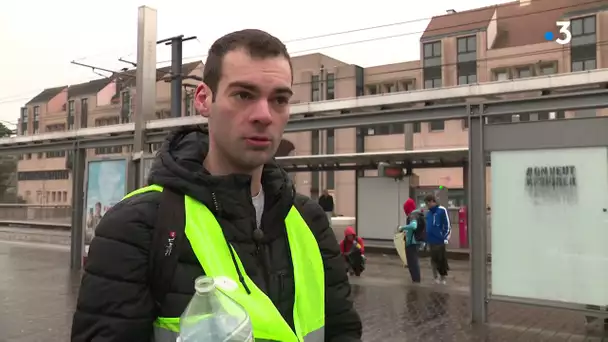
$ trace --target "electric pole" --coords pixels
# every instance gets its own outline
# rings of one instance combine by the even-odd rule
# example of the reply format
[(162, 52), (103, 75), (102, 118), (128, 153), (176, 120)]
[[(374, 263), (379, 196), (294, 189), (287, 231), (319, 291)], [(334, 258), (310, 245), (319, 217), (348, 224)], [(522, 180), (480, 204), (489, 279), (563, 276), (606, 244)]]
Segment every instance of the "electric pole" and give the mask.
[(172, 53), (171, 74), (170, 78), (171, 82), (171, 109), (172, 117), (180, 117), (182, 112), (182, 82), (183, 78), (182, 71), (183, 47), (183, 42), (197, 38), (195, 35), (184, 39), (184, 35), (177, 36), (165, 39), (158, 42), (172, 47)]

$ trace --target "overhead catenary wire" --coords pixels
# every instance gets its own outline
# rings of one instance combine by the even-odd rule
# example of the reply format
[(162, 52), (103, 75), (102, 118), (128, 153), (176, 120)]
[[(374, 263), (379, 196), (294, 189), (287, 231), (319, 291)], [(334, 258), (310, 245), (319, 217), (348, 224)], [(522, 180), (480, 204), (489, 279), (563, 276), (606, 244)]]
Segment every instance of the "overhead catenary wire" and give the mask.
[[(331, 48), (364, 43), (395, 38), (427, 32), (432, 32), (436, 30), (442, 30), (456, 28), (474, 23), (485, 23), (489, 20), (481, 20), (476, 22), (468, 22), (465, 24), (446, 26), (439, 29), (422, 31), (410, 32), (399, 34), (341, 43), (309, 49), (291, 52), (291, 54), (303, 53)], [(421, 18), (408, 21), (367, 27), (353, 30), (343, 31), (314, 36), (298, 38), (286, 41), (286, 43), (297, 41), (309, 40), (369, 30), (385, 27), (396, 26), (402, 24), (427, 20), (432, 18)], [(604, 2), (601, 0), (593, 0), (573, 5), (557, 7), (540, 11), (531, 12), (518, 15), (507, 16), (497, 19), (501, 20), (513, 18), (522, 17), (576, 7)], [(559, 46), (554, 49), (546, 50), (530, 53), (521, 53), (499, 56), (491, 58), (477, 59), (477, 62), (514, 58), (524, 56), (543, 54), (566, 49), (566, 46)], [(368, 74), (368, 76), (375, 76), (420, 70), (424, 67), (420, 67), (399, 69), (390, 71)], [(0, 98), (0, 104), (17, 102), (31, 98), (26, 96), (24, 92), (22, 97), (16, 98), (17, 95), (6, 98)], [(185, 57), (184, 60), (206, 57), (208, 55), (197, 55), (195, 56)], [(599, 41), (595, 44), (600, 47), (608, 43), (608, 41)], [(466, 12), (471, 12), (487, 10), (488, 6), (483, 8), (475, 9)], [(456, 65), (459, 63), (445, 63), (440, 66), (451, 66)], [(311, 81), (294, 83), (294, 85), (310, 84)], [(353, 76), (335, 78), (336, 80), (354, 78)], [(124, 74), (125, 71), (112, 71), (107, 71), (117, 74)], [(512, 4), (507, 3), (502, 6), (519, 5), (518, 3)], [(166, 63), (170, 61), (160, 61), (156, 64)], [(105, 68), (95, 67), (101, 71)], [(551, 0), (535, 0), (538, 1), (553, 1)], [(134, 76), (125, 74), (129, 78)], [(27, 92), (30, 94), (35, 91)]]
[[(397, 38), (429, 32), (442, 31), (446, 29), (455, 29), (463, 26), (467, 26), (473, 24), (479, 24), (488, 23), (492, 21), (501, 20), (524, 17), (532, 15), (541, 14), (571, 8), (575, 8), (586, 5), (603, 3), (603, 0), (594, 0), (572, 5), (551, 8), (540, 11), (531, 12), (522, 14), (508, 16), (487, 20), (487, 19), (469, 22), (463, 24), (444, 26), (440, 28), (420, 31), (414, 31), (391, 35), (371, 38), (340, 43), (290, 52), (290, 55), (314, 52), (320, 50), (353, 45)], [(324, 35), (300, 38), (290, 41), (285, 41), (286, 44), (295, 41), (301, 41), (311, 39), (317, 39), (350, 33), (350, 31), (343, 31)], [(356, 32), (374, 29), (384, 27), (397, 26), (399, 23), (389, 24), (369, 27), (351, 31)], [(203, 59), (209, 55), (206, 54), (184, 57), (184, 60), (199, 59)], [(400, 23), (402, 24), (417, 22), (428, 20), (433, 18), (423, 18)], [(504, 4), (504, 6), (519, 6), (519, 2), (512, 4)], [(484, 8), (470, 10), (472, 11), (480, 11), (487, 10), (488, 6)], [(156, 62), (159, 64), (170, 62), (170, 59)], [(538, 1), (553, 1), (551, 0), (535, 0)], [(458, 14), (449, 14), (453, 16)]]

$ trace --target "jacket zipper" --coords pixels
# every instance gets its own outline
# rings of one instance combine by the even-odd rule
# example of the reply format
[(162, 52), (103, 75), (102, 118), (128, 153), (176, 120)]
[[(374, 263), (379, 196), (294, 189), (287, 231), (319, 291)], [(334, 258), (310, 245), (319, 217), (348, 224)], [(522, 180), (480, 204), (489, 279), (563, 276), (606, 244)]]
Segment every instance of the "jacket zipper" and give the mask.
[[(267, 286), (269, 286), (270, 278), (270, 260), (269, 256), (264, 248), (260, 242), (254, 239), (254, 243), (256, 244), (256, 255), (260, 264), (263, 278)], [(258, 229), (261, 230), (263, 233), (262, 225), (263, 227), (263, 212), (262, 215), (262, 219), (260, 223), (260, 227), (258, 228), (257, 223), (257, 214), (255, 208), (251, 202), (251, 210), (252, 220), (251, 220), (254, 231)], [(250, 199), (252, 194), (249, 194)]]

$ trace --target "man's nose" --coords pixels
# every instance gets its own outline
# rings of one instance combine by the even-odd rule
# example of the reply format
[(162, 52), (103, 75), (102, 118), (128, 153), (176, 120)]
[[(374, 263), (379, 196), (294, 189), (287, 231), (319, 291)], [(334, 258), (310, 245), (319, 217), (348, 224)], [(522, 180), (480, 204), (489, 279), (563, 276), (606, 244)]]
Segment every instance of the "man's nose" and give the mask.
[(266, 99), (262, 99), (256, 102), (250, 116), (250, 120), (254, 122), (258, 122), (262, 124), (269, 125), (272, 121), (272, 115), (270, 109), (269, 103)]

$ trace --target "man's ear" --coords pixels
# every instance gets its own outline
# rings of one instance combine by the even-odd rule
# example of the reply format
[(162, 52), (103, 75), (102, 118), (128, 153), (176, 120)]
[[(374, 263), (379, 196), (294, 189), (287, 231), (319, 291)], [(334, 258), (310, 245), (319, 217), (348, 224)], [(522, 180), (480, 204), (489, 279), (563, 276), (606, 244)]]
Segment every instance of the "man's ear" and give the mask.
[(211, 89), (204, 83), (202, 83), (197, 86), (195, 93), (194, 101), (194, 105), (196, 109), (199, 114), (205, 117), (209, 117), (213, 96)]

